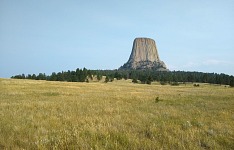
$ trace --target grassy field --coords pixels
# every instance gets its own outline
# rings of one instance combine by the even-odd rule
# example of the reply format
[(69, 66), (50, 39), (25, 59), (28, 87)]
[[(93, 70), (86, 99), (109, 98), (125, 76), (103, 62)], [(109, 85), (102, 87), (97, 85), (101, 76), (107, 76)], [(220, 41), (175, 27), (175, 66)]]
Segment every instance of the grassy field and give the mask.
[(176, 86), (165, 85), (163, 86), (156, 84), (150, 85), (134, 84), (129, 81), (115, 81), (111, 83), (79, 83), (57, 82), (26, 80), (0, 79), (0, 149), (187, 149), (234, 149), (234, 88), (230, 88), (223, 86), (200, 84), (200, 87), (195, 87), (191, 84)]

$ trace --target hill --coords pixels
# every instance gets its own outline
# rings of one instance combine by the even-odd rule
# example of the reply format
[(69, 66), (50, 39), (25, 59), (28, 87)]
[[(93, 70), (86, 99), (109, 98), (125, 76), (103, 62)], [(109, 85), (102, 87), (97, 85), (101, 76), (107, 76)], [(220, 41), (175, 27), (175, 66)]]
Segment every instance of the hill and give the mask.
[(11, 79), (0, 79), (0, 149), (234, 149), (234, 126), (233, 112), (234, 104), (234, 88), (205, 84), (195, 87), (191, 84), (176, 86), (165, 85), (163, 86), (157, 83), (148, 84), (134, 84), (129, 80), (121, 80), (107, 83), (101, 82), (90, 83), (70, 82), (61, 82)]

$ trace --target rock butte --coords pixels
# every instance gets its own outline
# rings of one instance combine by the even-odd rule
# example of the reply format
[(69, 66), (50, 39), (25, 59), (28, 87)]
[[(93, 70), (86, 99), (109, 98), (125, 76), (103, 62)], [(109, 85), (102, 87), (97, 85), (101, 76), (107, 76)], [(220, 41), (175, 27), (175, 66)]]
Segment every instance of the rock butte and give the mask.
[(153, 69), (159, 71), (169, 71), (166, 67), (165, 63), (164, 62), (160, 60), (157, 49), (156, 44), (154, 40), (149, 38), (136, 38), (133, 43), (132, 51), (129, 59), (128, 62), (119, 68), (120, 70), (133, 69), (141, 70), (148, 69)]

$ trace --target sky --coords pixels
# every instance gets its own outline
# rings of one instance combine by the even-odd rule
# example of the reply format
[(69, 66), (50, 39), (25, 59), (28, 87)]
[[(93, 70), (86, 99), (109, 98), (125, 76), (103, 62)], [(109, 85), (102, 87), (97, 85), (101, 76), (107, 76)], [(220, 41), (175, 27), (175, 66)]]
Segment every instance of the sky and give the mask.
[(85, 0), (0, 0), (0, 78), (9, 78), (14, 75), (21, 74), (32, 74), (45, 73), (49, 75), (53, 72), (72, 70), (85, 67), (88, 69), (117, 69), (122, 65), (127, 62), (131, 53), (133, 41), (136, 37), (145, 37), (155, 39), (160, 58), (167, 66), (170, 70), (191, 71), (223, 73), (231, 75), (234, 75), (234, 6), (233, 0), (157, 0)]

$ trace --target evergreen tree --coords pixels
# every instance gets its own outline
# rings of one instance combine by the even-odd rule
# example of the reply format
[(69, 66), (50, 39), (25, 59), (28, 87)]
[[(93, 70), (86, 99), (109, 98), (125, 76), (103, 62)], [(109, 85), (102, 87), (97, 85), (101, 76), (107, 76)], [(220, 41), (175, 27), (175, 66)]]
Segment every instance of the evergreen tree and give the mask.
[(54, 72), (53, 72), (49, 79), (51, 81), (57, 81), (57, 74)]
[(99, 82), (102, 78), (102, 75), (98, 74), (97, 75), (97, 79)]
[(36, 77), (36, 80), (46, 80), (46, 75), (42, 73), (38, 73), (40, 74)]
[(234, 77), (232, 75), (230, 78), (230, 85), (229, 83), (230, 87), (234, 87)]
[(109, 80), (110, 80), (108, 76), (106, 76), (105, 81), (105, 83), (109, 82)]
[(25, 79), (25, 74), (22, 74), (22, 75), (21, 79)]
[(30, 74), (28, 74), (27, 79), (32, 79), (32, 75)]
[(65, 81), (64, 76), (64, 74), (60, 72), (58, 73), (57, 74), (57, 81)]
[(36, 75), (34, 73), (32, 76), (32, 79), (36, 80)]
[[(77, 76), (75, 71), (71, 71), (71, 82), (78, 82), (79, 80)], [(83, 80), (83, 82), (84, 82), (84, 81)]]

